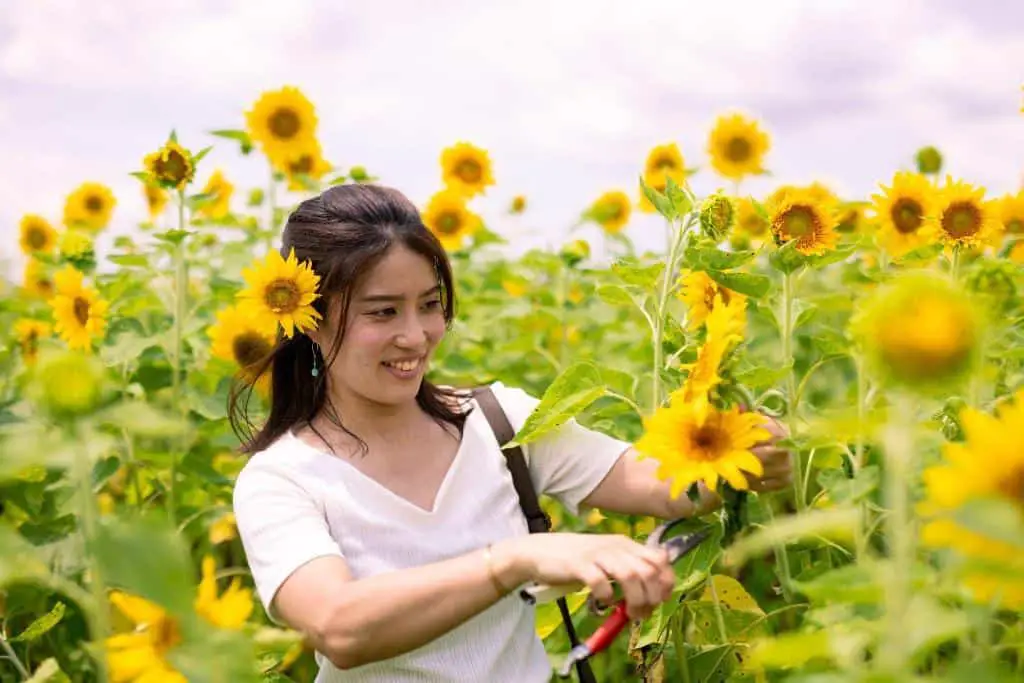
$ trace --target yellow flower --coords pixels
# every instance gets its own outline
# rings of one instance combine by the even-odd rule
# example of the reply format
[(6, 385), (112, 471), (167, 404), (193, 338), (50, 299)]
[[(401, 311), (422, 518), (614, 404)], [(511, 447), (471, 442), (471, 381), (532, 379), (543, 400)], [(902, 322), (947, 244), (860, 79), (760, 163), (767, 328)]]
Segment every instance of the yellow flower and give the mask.
[(483, 193), (486, 187), (495, 184), (492, 172), (491, 164), (487, 151), (468, 143), (460, 142), (443, 150), (441, 155), (440, 162), (442, 174), (442, 180), (448, 188), (470, 197)]
[(160, 607), (144, 599), (115, 590), (110, 596), (110, 601), (135, 627), (134, 631), (108, 637), (105, 642), (107, 666), (111, 683), (187, 683), (187, 679), (166, 660), (167, 653), (182, 641), (178, 622)]
[(213, 172), (202, 190), (202, 194), (208, 194), (214, 196), (211, 200), (198, 208), (197, 213), (202, 216), (215, 219), (225, 217), (230, 212), (230, 199), (234, 191), (234, 185), (228, 180), (221, 170), (217, 169)]
[(57, 234), (53, 227), (41, 216), (34, 214), (27, 214), (20, 220), (20, 245), (23, 252), (27, 255), (38, 253), (51, 253), (56, 245)]
[(94, 242), (90, 235), (79, 230), (68, 229), (61, 235), (59, 252), (64, 259), (76, 259), (86, 255), (94, 249)]
[(839, 236), (835, 231), (836, 222), (834, 206), (826, 193), (814, 188), (797, 188), (793, 187), (775, 193), (770, 200), (768, 210), (770, 217), (770, 227), (777, 243), (781, 245), (795, 239), (797, 251), (806, 254), (820, 254), (834, 248)]
[(947, 246), (978, 247), (992, 244), (1000, 237), (1000, 224), (992, 203), (984, 201), (985, 189), (960, 181), (954, 181), (947, 176), (946, 184), (940, 191), (937, 216), (939, 228), (938, 235)]
[(748, 175), (756, 175), (764, 172), (763, 159), (770, 145), (769, 135), (762, 131), (756, 121), (738, 114), (718, 117), (709, 138), (707, 150), (711, 158), (711, 165), (721, 175), (729, 179), (739, 180)]
[(165, 190), (157, 185), (149, 183), (143, 183), (144, 196), (147, 204), (150, 220), (155, 221), (162, 213), (167, 204), (169, 195)]
[(735, 489), (745, 490), (749, 488), (745, 472), (759, 476), (763, 474), (762, 462), (750, 451), (754, 446), (770, 437), (770, 433), (762, 426), (768, 421), (766, 417), (756, 412), (740, 413), (738, 406), (721, 413), (705, 401), (691, 402), (673, 402), (667, 407), (659, 408), (652, 417), (644, 418), (644, 433), (634, 446), (638, 452), (659, 462), (658, 478), (672, 480), (671, 495), (676, 498), (693, 483), (702, 480), (710, 490), (716, 491), (720, 477)]
[(946, 279), (919, 272), (911, 271), (878, 288), (856, 313), (852, 323), (855, 332), (865, 347), (877, 371), (901, 384), (924, 387), (939, 386), (958, 380), (972, 368), (980, 350), (982, 331), (982, 320), (966, 294)]
[[(646, 185), (660, 192), (664, 192), (667, 186), (667, 181), (670, 177), (676, 184), (680, 185), (684, 183), (686, 174), (682, 155), (676, 143), (665, 143), (654, 147), (650, 150), (646, 158), (643, 176), (643, 180)], [(641, 191), (640, 198), (640, 209), (647, 213), (653, 213), (657, 210)]]
[(1021, 239), (1014, 244), (1009, 253), (1008, 257), (1012, 262), (1024, 264), (1024, 239)]
[(512, 200), (509, 209), (509, 213), (515, 215), (523, 213), (526, 207), (527, 201), (525, 196), (521, 195), (516, 195)]
[(83, 274), (71, 266), (67, 266), (55, 274), (56, 295), (50, 300), (55, 322), (55, 330), (60, 337), (65, 340), (71, 349), (91, 350), (93, 339), (102, 339), (106, 328), (106, 313), (109, 307), (109, 303), (100, 298), (96, 290), (83, 284)]
[(319, 141), (314, 138), (306, 147), (283, 160), (283, 170), (289, 181), (289, 190), (296, 191), (307, 189), (302, 177), (318, 180), (332, 169), (332, 165), (323, 158), (322, 151)]
[(27, 261), (23, 276), (23, 287), (30, 296), (48, 299), (53, 295), (54, 287), (52, 279), (44, 266), (40, 261), (31, 258)]
[(1011, 194), (1007, 194), (998, 201), (997, 208), (999, 221), (1001, 222), (1004, 234), (1014, 237), (1024, 237), (1024, 190), (1015, 195)]
[(212, 523), (209, 529), (209, 539), (212, 544), (218, 544), (229, 541), (237, 537), (237, 525), (235, 515), (229, 512)]
[(737, 231), (753, 238), (762, 238), (767, 235), (769, 228), (769, 223), (766, 217), (759, 213), (750, 197), (737, 199), (736, 212), (737, 212), (736, 221)]
[(22, 352), (22, 356), (27, 364), (32, 364), (37, 360), (39, 339), (47, 337), (51, 334), (52, 328), (50, 324), (42, 321), (30, 319), (19, 319), (14, 326), (15, 335)]
[(893, 257), (898, 258), (908, 252), (935, 241), (937, 226), (935, 220), (937, 208), (937, 197), (935, 188), (927, 178), (920, 174), (900, 171), (896, 173), (889, 188), (881, 184), (882, 193), (872, 195), (876, 217), (879, 225), (878, 242)]
[(320, 278), (313, 271), (308, 262), (298, 263), (292, 248), (287, 259), (283, 258), (277, 250), (271, 250), (261, 264), (258, 259), (252, 268), (243, 269), (243, 275), (248, 287), (239, 293), (240, 308), (244, 314), (253, 317), (253, 323), (260, 329), (275, 327), (279, 322), (286, 337), (291, 338), (296, 328), (301, 332), (316, 328), (317, 322), (322, 316), (311, 305), (318, 298), (317, 289)]
[(423, 222), (438, 239), (446, 250), (454, 251), (462, 247), (465, 238), (475, 232), (480, 224), (480, 218), (469, 210), (466, 205), (465, 196), (451, 189), (438, 192), (432, 196), (423, 212)]
[(194, 179), (195, 171), (195, 162), (190, 151), (174, 141), (168, 140), (160, 149), (145, 156), (143, 161), (144, 167), (154, 181), (164, 188), (177, 190), (181, 190)]
[(306, 150), (315, 136), (318, 121), (313, 104), (295, 87), (286, 86), (278, 90), (263, 93), (250, 110), (246, 112), (246, 119), (248, 132), (253, 141), (259, 144), (273, 165), (278, 167), (288, 159)]
[(514, 298), (522, 297), (529, 289), (528, 284), (525, 280), (518, 278), (506, 278), (502, 280), (502, 287), (507, 294)]
[(107, 226), (110, 220), (116, 204), (116, 200), (109, 188), (104, 185), (93, 182), (84, 182), (66, 198), (63, 220), (65, 227), (80, 227), (93, 232), (99, 231)]
[(857, 234), (863, 232), (865, 228), (865, 209), (864, 205), (858, 202), (846, 204), (839, 212), (836, 231), (845, 234)]
[(630, 200), (624, 192), (616, 190), (605, 192), (595, 201), (587, 211), (587, 215), (602, 227), (607, 233), (619, 233), (629, 220), (631, 212)]
[[(928, 468), (922, 473), (927, 496), (919, 508), (928, 520), (922, 530), (922, 541), (929, 546), (955, 548), (965, 555), (995, 562), (1024, 572), (1024, 552), (1017, 546), (960, 526), (949, 517), (960, 507), (973, 500), (985, 498), (1001, 499), (1011, 504), (1024, 520), (1024, 390), (1020, 390), (1011, 401), (998, 406), (995, 417), (969, 407), (961, 411), (960, 418), (965, 438), (963, 443), (944, 444), (942, 464)], [(1024, 584), (970, 570), (964, 580), (982, 602), (988, 602), (1001, 593), (1004, 606), (1013, 609), (1024, 608)]]
[(210, 556), (205, 556), (202, 561), (202, 575), (194, 605), (196, 613), (218, 628), (234, 630), (241, 629), (253, 611), (253, 599), (251, 590), (242, 588), (238, 577), (234, 578), (227, 590), (221, 595), (217, 596), (215, 560)]
[(219, 310), (216, 315), (217, 322), (208, 329), (207, 333), (211, 340), (211, 354), (215, 357), (234, 362), (240, 367), (241, 375), (247, 383), (256, 381), (259, 389), (266, 396), (269, 383), (270, 375), (266, 372), (258, 378), (254, 376), (258, 364), (270, 354), (274, 347), (277, 323), (262, 317), (257, 318), (249, 315), (238, 305)]
[(687, 330), (696, 330), (705, 322), (715, 306), (716, 301), (722, 301), (727, 307), (734, 298), (742, 300), (744, 297), (721, 285), (703, 271), (684, 271), (679, 278), (679, 290), (676, 297), (688, 307)]
[(707, 331), (705, 342), (700, 349), (695, 363), (682, 365), (689, 373), (682, 387), (674, 391), (670, 397), (673, 402), (681, 401), (687, 403), (699, 401), (706, 402), (712, 389), (720, 383), (721, 378), (718, 374), (722, 361), (732, 344), (742, 341), (746, 324), (745, 316), (746, 298), (734, 293), (728, 298), (720, 293), (715, 295), (709, 313), (706, 317)]

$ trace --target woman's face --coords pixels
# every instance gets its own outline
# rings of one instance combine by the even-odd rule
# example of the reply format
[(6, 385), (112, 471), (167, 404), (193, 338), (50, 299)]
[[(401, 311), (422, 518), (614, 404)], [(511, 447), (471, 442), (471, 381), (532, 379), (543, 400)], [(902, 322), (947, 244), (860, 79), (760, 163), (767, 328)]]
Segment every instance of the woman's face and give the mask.
[[(375, 403), (393, 405), (409, 401), (416, 396), (433, 352), (444, 336), (446, 328), (438, 280), (431, 261), (401, 245), (394, 245), (353, 292), (347, 313), (347, 329), (337, 355), (328, 371), (329, 381), (333, 384), (332, 391), (355, 395)], [(333, 309), (326, 322), (317, 332), (317, 341), (325, 353), (329, 352), (337, 331), (339, 307)]]

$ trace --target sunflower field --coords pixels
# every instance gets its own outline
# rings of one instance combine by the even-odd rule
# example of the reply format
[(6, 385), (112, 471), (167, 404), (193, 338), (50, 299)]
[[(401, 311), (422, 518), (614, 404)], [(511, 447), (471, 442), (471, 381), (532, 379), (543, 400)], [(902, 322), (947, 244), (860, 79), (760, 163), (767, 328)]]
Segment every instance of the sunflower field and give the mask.
[[(680, 147), (672, 141), (638, 154), (637, 180), (622, 188), (599, 188), (559, 245), (510, 257), (502, 247), (510, 238), (488, 229), (479, 209), (502, 176), (486, 150), (462, 140), (439, 152), (438, 192), (422, 207), (423, 220), (449, 251), (458, 280), (458, 317), (429, 370), (433, 381), (465, 387), (499, 379), (542, 399), (516, 439), (526, 444), (571, 419), (634, 443), (682, 497), (702, 482), (720, 493), (724, 505), (701, 520), (714, 534), (678, 564), (676, 596), (591, 661), (601, 681), (784, 681), (800, 683), (1021, 681), (1024, 670), (1024, 192), (994, 197), (968, 179), (945, 175), (939, 149), (921, 149), (866, 197), (839, 197), (824, 184), (780, 185), (765, 197), (744, 194), (743, 181), (770, 168), (771, 140), (760, 121), (728, 111), (707, 134), (707, 173), (722, 178), (722, 191), (695, 197)], [(227, 417), (228, 392), (284, 335), (315, 322), (300, 315), (309, 298), (302, 268), (278, 252), (280, 229), (297, 200), (339, 183), (387, 183), (364, 167), (338, 168), (323, 158), (314, 105), (295, 87), (263, 93), (231, 129), (211, 130), (209, 140), (156, 139), (132, 170), (151, 216), (107, 253), (97, 253), (94, 238), (117, 219), (116, 198), (103, 183), (86, 181), (68, 195), (61, 220), (26, 214), (19, 227), (26, 263), (21, 281), (3, 283), (0, 320), (0, 681), (237, 682), (313, 680), (317, 666), (302, 637), (269, 621), (255, 597), (231, 511), (232, 484), (244, 461)], [(760, 473), (751, 452), (769, 415), (784, 423), (795, 466), (792, 487), (770, 495), (748, 492), (746, 473)], [(222, 169), (205, 169), (204, 156), (212, 143), (266, 159), (268, 184), (241, 193)], [(655, 520), (567, 511), (545, 499), (556, 530), (605, 531), (646, 538)], [(624, 230), (637, 211), (663, 217), (664, 248), (639, 253)], [(537, 610), (537, 629), (557, 666), (570, 648), (554, 604)], [(569, 599), (579, 633), (590, 634), (600, 622), (580, 592)], [(519, 196), (501, 211), (529, 212), (529, 198)], [(254, 401), (265, 402), (269, 384), (259, 377)], [(592, 227), (601, 244), (579, 238), (582, 226)]]

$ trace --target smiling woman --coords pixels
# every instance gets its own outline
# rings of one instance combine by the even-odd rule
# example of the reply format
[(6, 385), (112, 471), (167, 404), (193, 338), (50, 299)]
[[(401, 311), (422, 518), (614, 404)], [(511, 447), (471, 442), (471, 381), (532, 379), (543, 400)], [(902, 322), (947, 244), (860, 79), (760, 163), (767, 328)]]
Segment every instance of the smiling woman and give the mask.
[[(622, 534), (530, 534), (505, 457), (474, 394), (432, 384), (427, 378), (431, 359), (456, 314), (453, 273), (441, 241), (402, 193), (378, 185), (339, 185), (301, 204), (284, 227), (282, 254), (272, 253), (243, 296), (254, 312), (285, 327), (266, 355), (241, 376), (246, 385), (231, 394), (232, 421), (251, 457), (236, 480), (233, 502), (238, 528), (258, 594), (271, 619), (303, 632), (318, 652), (319, 681), (448, 680), (547, 682), (552, 667), (535, 627), (535, 608), (516, 597), (514, 589), (531, 581), (550, 585), (585, 584), (597, 599), (612, 603), (612, 580), (619, 583), (630, 618), (644, 618), (671, 595), (675, 578), (665, 550), (646, 547)], [(582, 505), (614, 512), (670, 518), (696, 512), (688, 497), (672, 498), (669, 485), (656, 477), (656, 462), (641, 462), (628, 444), (572, 421), (523, 447), (528, 474), (538, 493), (554, 497), (576, 514)], [(539, 402), (522, 390), (495, 382), (490, 389), (514, 430), (520, 430)], [(255, 429), (246, 415), (247, 392), (265, 375), (270, 375), (270, 410), (265, 422)]]

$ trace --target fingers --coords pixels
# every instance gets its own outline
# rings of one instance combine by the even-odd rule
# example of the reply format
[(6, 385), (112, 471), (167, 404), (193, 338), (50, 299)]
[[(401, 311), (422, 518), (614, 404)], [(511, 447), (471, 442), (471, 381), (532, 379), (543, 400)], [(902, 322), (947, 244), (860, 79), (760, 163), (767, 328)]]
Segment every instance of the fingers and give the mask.
[(589, 588), (594, 598), (605, 605), (610, 605), (614, 600), (614, 591), (608, 573), (599, 566), (594, 563), (583, 563), (578, 570), (578, 574), (580, 578)]
[(654, 549), (629, 541), (629, 545), (615, 552), (609, 552), (601, 556), (596, 562), (610, 576), (619, 582), (627, 608), (627, 612), (632, 619), (643, 619), (648, 617), (656, 606), (671, 596), (675, 581), (675, 576), (667, 560), (667, 553), (662, 549)]

